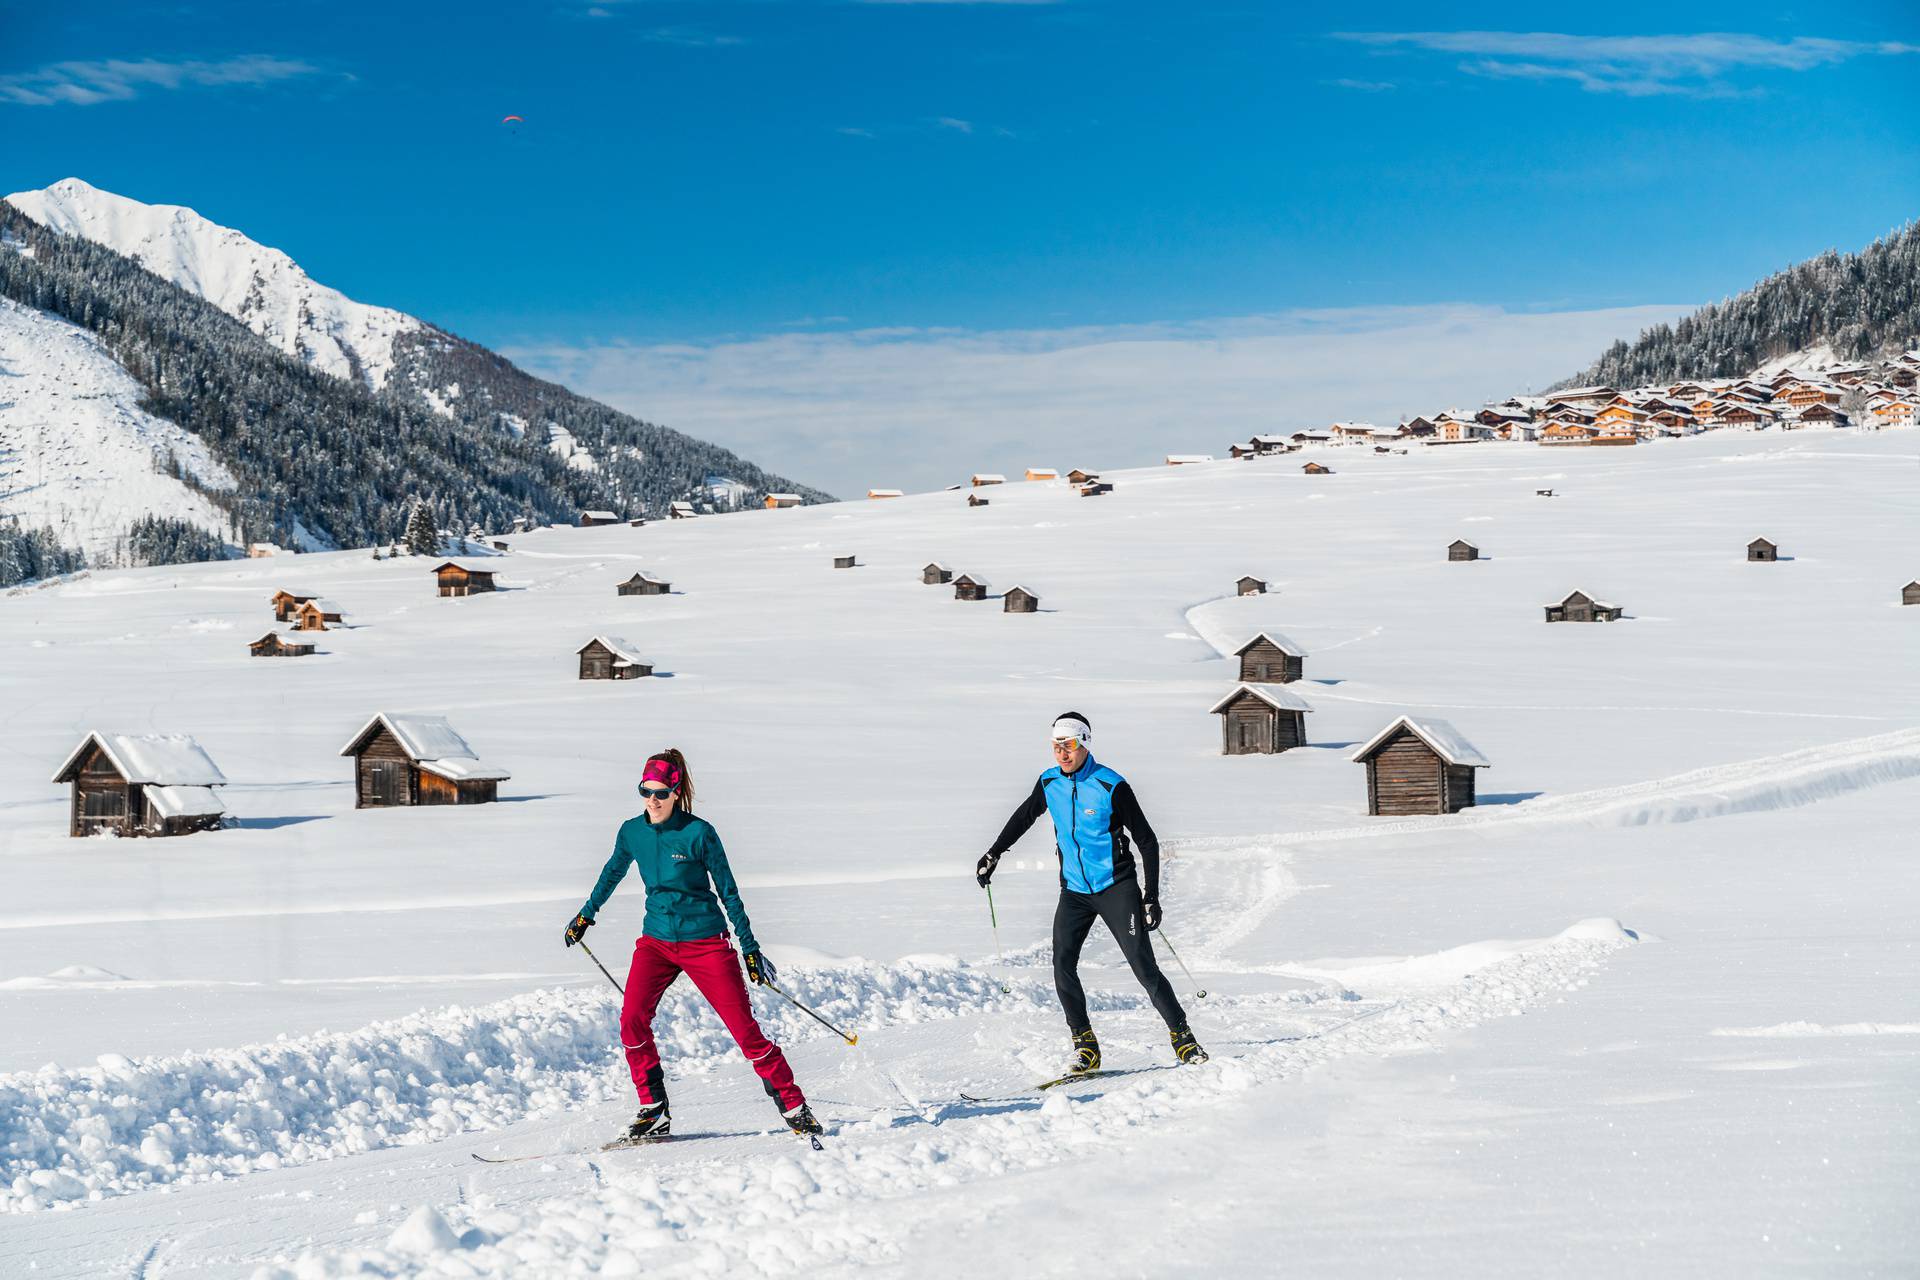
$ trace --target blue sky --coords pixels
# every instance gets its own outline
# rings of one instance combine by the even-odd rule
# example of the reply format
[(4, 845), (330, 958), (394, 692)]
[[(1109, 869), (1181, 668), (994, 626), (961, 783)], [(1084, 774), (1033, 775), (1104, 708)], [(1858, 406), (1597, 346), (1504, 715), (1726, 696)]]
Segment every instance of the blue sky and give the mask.
[(551, 371), (585, 368), (579, 353), (623, 349), (700, 351), (794, 334), (1026, 335), (1171, 324), (1203, 338), (1221, 318), (1467, 303), (1521, 313), (1591, 312), (1708, 300), (1827, 247), (1855, 248), (1920, 212), (1920, 153), (1910, 134), (1920, 100), (1920, 17), (1909, 3), (1836, 3), (1810, 9), (1610, 4), (1541, 32), (1538, 5), (1295, 6), (1257, 3), (964, 3), (837, 0), (528, 0), (509, 6), (404, 3), (22, 4), (0, 0), (0, 177), (11, 191), (74, 175), (135, 198), (185, 204), (291, 253), (318, 278), (360, 298), (409, 310)]

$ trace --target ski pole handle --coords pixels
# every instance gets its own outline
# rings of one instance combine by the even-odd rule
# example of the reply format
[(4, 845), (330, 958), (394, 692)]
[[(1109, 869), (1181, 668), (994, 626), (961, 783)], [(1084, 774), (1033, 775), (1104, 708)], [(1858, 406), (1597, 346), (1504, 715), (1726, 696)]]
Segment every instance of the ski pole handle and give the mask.
[(597, 958), (583, 940), (576, 943), (620, 994), (624, 997), (624, 989), (621, 985)]
[(851, 1046), (858, 1043), (858, 1034), (849, 1034), (843, 1031), (816, 1012), (790, 995), (770, 981), (762, 984), (839, 1036)]
[(1161, 940), (1182, 969), (1191, 984), (1195, 986), (1197, 999), (1205, 999), (1208, 993), (1205, 989), (1199, 987), (1190, 970), (1180, 956), (1165, 932), (1162, 928), (1159, 932)]

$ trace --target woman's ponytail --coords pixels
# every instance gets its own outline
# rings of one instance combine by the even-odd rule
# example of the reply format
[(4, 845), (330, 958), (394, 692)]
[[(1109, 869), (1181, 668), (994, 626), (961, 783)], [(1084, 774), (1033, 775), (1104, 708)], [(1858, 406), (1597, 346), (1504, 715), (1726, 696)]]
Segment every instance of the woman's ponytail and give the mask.
[(677, 748), (670, 747), (650, 757), (648, 762), (661, 761), (668, 765), (677, 773), (679, 781), (675, 789), (678, 793), (680, 807), (690, 815), (694, 810), (694, 787), (684, 754)]

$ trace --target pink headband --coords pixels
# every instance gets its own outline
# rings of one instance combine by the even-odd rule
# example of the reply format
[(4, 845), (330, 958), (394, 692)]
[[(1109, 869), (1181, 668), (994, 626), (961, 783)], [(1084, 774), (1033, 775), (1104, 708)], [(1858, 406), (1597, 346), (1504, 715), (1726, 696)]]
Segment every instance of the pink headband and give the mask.
[(643, 781), (663, 784), (676, 792), (680, 789), (682, 778), (681, 770), (670, 761), (662, 758), (653, 758), (648, 761), (643, 772)]

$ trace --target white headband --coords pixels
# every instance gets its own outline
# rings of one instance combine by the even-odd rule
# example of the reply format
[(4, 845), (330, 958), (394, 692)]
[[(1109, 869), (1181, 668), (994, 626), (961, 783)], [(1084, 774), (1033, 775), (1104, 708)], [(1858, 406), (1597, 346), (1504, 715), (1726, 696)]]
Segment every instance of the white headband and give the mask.
[(1069, 717), (1057, 719), (1052, 726), (1051, 735), (1054, 741), (1076, 740), (1084, 745), (1090, 742), (1091, 734), (1090, 726), (1084, 721), (1076, 717)]

